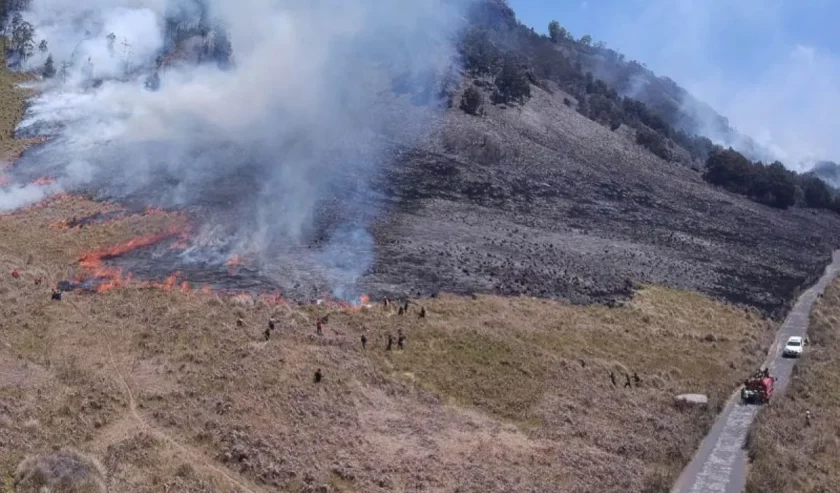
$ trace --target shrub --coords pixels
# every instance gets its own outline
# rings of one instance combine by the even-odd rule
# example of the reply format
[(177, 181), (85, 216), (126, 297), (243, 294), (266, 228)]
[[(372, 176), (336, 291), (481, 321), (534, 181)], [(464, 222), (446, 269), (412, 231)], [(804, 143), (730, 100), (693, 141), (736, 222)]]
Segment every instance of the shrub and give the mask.
[(97, 461), (74, 450), (64, 450), (47, 455), (27, 458), (17, 468), (14, 475), (15, 491), (37, 493), (44, 491), (59, 491), (67, 493), (103, 493), (106, 489), (104, 483), (105, 470)]
[(463, 93), (460, 104), (460, 109), (469, 114), (474, 115), (480, 115), (483, 105), (483, 96), (479, 89), (472, 85), (470, 85)]
[(637, 132), (636, 142), (649, 150), (655, 155), (665, 160), (671, 160), (671, 153), (667, 146), (664, 138), (659, 134), (644, 129)]
[(503, 103), (516, 102), (523, 102), (531, 97), (531, 91), (528, 71), (527, 66), (512, 56), (510, 55), (504, 57), (501, 71), (494, 81), (498, 92), (494, 96), (495, 102)]

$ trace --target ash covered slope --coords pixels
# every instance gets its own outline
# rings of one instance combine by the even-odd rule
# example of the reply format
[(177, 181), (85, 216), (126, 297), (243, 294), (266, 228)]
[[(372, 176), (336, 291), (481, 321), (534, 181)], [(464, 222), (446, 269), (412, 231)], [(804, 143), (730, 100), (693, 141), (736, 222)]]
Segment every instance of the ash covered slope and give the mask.
[(474, 290), (542, 296), (561, 296), (580, 302), (608, 300), (627, 292), (630, 282), (654, 283), (688, 288), (772, 311), (786, 303), (795, 289), (821, 270), (840, 239), (840, 219), (833, 212), (796, 209), (781, 211), (711, 187), (692, 169), (660, 160), (625, 136), (595, 123), (562, 104), (563, 93), (551, 94), (536, 88), (532, 99), (520, 108), (488, 107), (482, 119), (453, 110), (447, 115), (438, 141), (422, 149), (407, 150), (380, 185), (394, 203), (390, 217), (378, 226), (378, 262), (368, 283), (383, 290)]
[[(795, 289), (820, 272), (840, 238), (840, 219), (832, 212), (797, 209), (782, 211), (759, 205), (705, 184), (697, 171), (679, 163), (662, 160), (635, 143), (636, 129), (624, 124), (614, 131), (585, 117), (573, 108), (580, 102), (551, 83), (540, 81), (547, 90), (531, 85), (532, 98), (523, 105), (501, 106), (484, 103), (484, 116), (473, 116), (456, 109), (463, 91), (454, 96), (454, 108), (447, 113), (436, 136), (423, 147), (405, 151), (378, 186), (394, 202), (391, 216), (377, 227), (378, 262), (367, 282), (373, 291), (448, 289), (564, 297), (580, 302), (609, 300), (626, 293), (633, 282), (663, 284), (696, 290), (773, 312), (785, 304)], [(485, 99), (489, 99), (488, 85), (482, 84)]]

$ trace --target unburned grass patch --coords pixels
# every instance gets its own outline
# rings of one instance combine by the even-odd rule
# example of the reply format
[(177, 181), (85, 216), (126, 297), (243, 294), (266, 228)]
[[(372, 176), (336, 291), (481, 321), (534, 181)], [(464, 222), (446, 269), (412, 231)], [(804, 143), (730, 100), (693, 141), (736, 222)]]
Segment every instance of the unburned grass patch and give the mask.
[(442, 330), (414, 330), (407, 351), (396, 350), (388, 360), (396, 375), (410, 373), (421, 385), (452, 399), (458, 404), (474, 406), (508, 419), (517, 420), (527, 419), (529, 411), (539, 400), (544, 390), (546, 371), (546, 361), (537, 354), (530, 354), (529, 347), (513, 338), (504, 339), (494, 334), (483, 333), (478, 330), (468, 330), (449, 334)]
[[(747, 449), (752, 462), (747, 487), (749, 493), (769, 493), (793, 491), (814, 492), (831, 492), (840, 490), (840, 281), (835, 281), (827, 289), (812, 311), (809, 332), (810, 344), (794, 368), (792, 379), (786, 393), (760, 411), (747, 439)], [(812, 414), (810, 427), (806, 422), (806, 410)]]
[(0, 152), (0, 164), (4, 161), (11, 161), (33, 142), (29, 140), (19, 140), (14, 138), (15, 128), (23, 115), (26, 99), (32, 95), (30, 91), (20, 87), (21, 84), (32, 79), (30, 75), (24, 73), (14, 72), (6, 68), (5, 51), (5, 38), (0, 38), (0, 103)]
[[(709, 394), (713, 403), (726, 398), (742, 376), (758, 365), (773, 336), (773, 326), (756, 314), (718, 303), (696, 294), (649, 286), (639, 292), (627, 306), (613, 308), (598, 306), (583, 307), (537, 299), (482, 297), (476, 299), (445, 296), (428, 302), (429, 318), (419, 319), (416, 315), (380, 317), (358, 314), (356, 322), (371, 333), (376, 347), (375, 360), (395, 375), (409, 374), (423, 387), (461, 404), (468, 404), (511, 420), (527, 420), (547, 389), (560, 389), (577, 394), (589, 388), (594, 392), (613, 387), (608, 374), (613, 371), (618, 387), (624, 388), (627, 376), (639, 375), (644, 388), (659, 392), (695, 392)], [(407, 350), (389, 353), (380, 351), (389, 332), (396, 339), (396, 328), (402, 328), (407, 337)], [(714, 343), (705, 342), (709, 335), (714, 338)]]

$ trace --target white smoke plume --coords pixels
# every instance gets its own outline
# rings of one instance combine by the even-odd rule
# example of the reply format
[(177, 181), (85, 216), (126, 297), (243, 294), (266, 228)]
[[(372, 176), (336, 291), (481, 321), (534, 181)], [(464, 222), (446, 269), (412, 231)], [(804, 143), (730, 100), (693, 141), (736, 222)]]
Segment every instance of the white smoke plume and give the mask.
[(765, 160), (778, 159), (791, 169), (804, 172), (821, 159), (840, 161), (840, 140), (836, 139), (834, 130), (840, 123), (840, 91), (836, 82), (840, 76), (840, 54), (837, 50), (832, 20), (840, 13), (839, 3), (830, 1), (792, 2), (781, 0), (655, 0), (633, 1), (616, 6), (614, 2), (600, 6), (576, 28), (590, 30), (595, 39), (600, 39), (632, 58), (642, 60), (659, 75), (667, 75), (729, 119), (731, 126), (751, 139), (721, 134), (716, 117), (704, 106), (691, 99), (684, 101), (687, 111), (705, 119), (702, 131), (714, 140)]
[[(231, 213), (222, 228), (223, 213), (209, 220), (201, 230), (217, 237), (224, 230), (231, 248), (260, 256), (263, 262), (308, 243), (314, 235), (329, 235), (315, 259), (330, 276), (349, 286), (371, 264), (374, 252), (367, 224), (377, 205), (366, 183), (389, 158), (388, 143), (408, 144), (424, 135), (437, 120), (439, 83), (455, 64), (454, 41), (464, 19), (465, 0), (240, 0), (34, 0), (23, 18), (34, 25), (36, 42), (45, 39), (55, 60), (57, 76), (42, 83), (18, 130), (22, 135), (49, 134), (50, 142), (25, 154), (16, 167), (27, 178), (49, 174), (57, 179), (55, 190), (89, 189), (112, 198), (138, 198), (156, 206), (208, 206)], [(322, 233), (323, 209), (335, 198), (341, 205), (332, 209), (339, 217)], [(228, 40), (233, 52), (229, 60), (224, 49)], [(0, 191), (0, 205), (10, 201)], [(43, 63), (36, 55), (29, 63)]]

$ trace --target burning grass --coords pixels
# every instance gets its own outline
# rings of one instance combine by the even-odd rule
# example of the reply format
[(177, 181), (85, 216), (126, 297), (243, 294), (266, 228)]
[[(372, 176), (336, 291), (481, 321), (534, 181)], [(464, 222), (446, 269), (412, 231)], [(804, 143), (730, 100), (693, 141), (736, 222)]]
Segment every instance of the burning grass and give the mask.
[[(794, 368), (793, 376), (786, 393), (760, 412), (748, 441), (748, 451), (753, 462), (746, 491), (768, 493), (795, 491), (812, 492), (837, 491), (840, 486), (840, 380), (840, 291), (840, 281), (835, 281), (826, 291), (813, 310), (809, 330), (810, 345)], [(806, 425), (805, 414), (808, 410), (812, 415), (811, 427)]]

